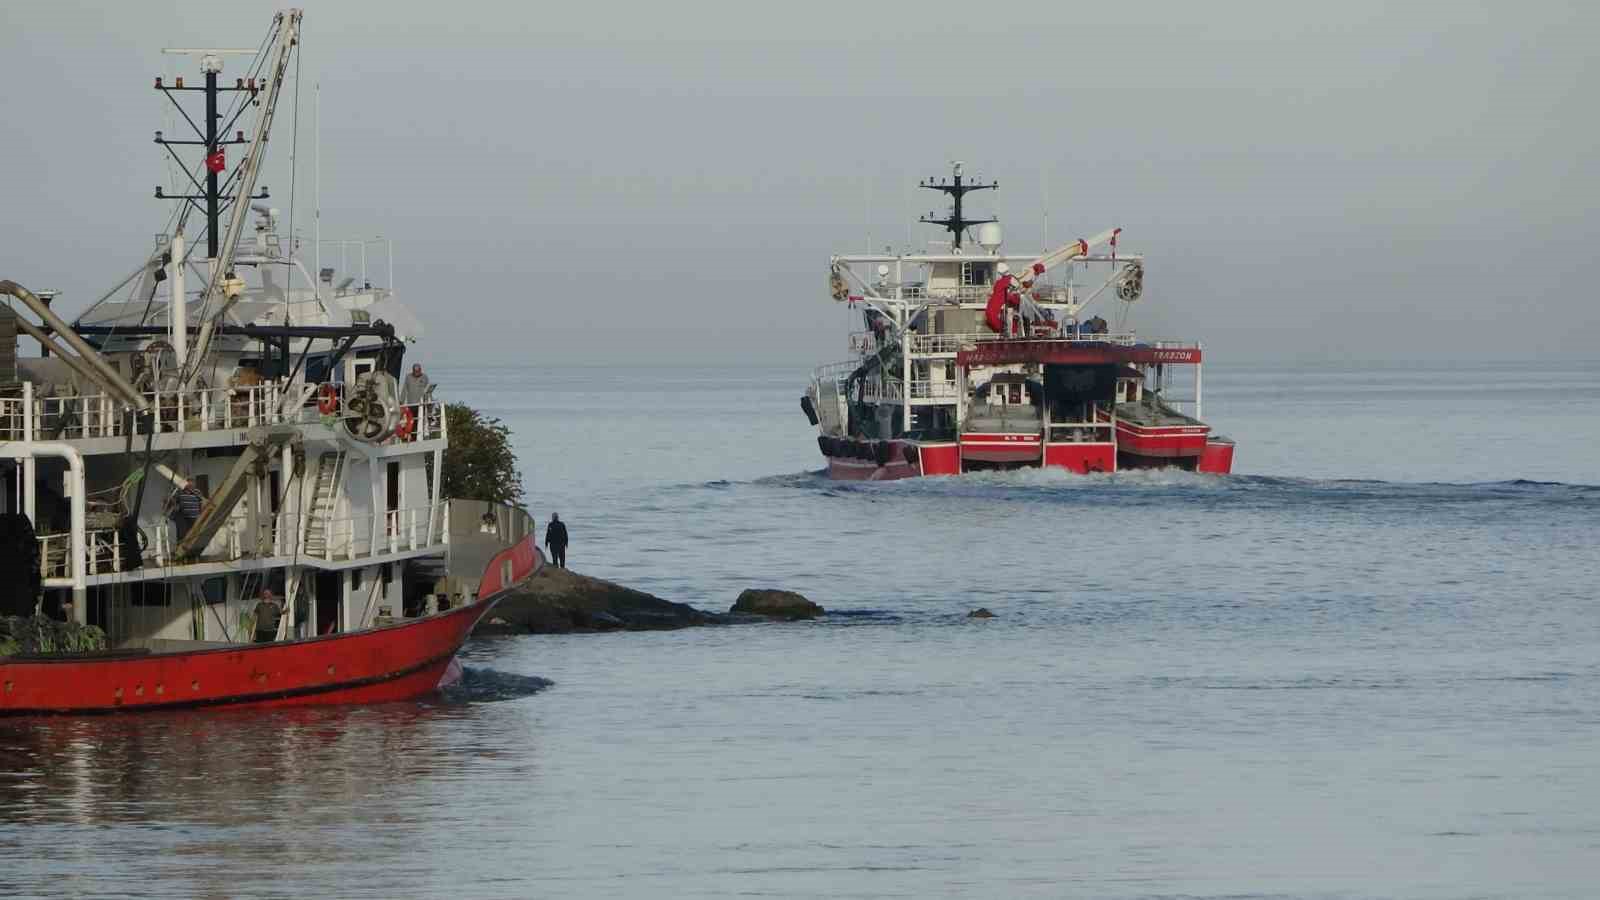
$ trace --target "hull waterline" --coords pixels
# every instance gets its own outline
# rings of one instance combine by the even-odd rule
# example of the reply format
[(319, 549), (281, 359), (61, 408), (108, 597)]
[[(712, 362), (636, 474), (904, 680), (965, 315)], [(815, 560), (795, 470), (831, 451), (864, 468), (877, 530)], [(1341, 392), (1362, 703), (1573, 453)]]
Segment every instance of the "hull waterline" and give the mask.
[(508, 593), (543, 567), (543, 556), (528, 537), (492, 559), (478, 596), (472, 604), (435, 615), (351, 633), (289, 641), (165, 653), (111, 653), (71, 656), (9, 658), (0, 661), (0, 715), (105, 713), (218, 706), (270, 707), (321, 704), (362, 704), (410, 699), (435, 691), (450, 672), (454, 658), (478, 622)]

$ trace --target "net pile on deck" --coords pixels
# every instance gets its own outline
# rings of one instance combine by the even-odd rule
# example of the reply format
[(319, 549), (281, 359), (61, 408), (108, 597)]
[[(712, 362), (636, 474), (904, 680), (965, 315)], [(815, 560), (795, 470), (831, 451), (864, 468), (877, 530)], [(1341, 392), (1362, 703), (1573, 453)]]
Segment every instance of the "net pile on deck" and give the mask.
[(61, 622), (42, 615), (35, 615), (30, 617), (0, 616), (0, 657), (20, 655), (34, 655), (99, 651), (106, 649), (106, 636), (100, 628), (71, 622)]

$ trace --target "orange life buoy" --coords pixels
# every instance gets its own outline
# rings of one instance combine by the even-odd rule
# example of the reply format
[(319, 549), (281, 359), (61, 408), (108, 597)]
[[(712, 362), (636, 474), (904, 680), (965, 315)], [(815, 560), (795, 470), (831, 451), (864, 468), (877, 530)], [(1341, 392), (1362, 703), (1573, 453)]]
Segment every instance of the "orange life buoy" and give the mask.
[(318, 406), (319, 412), (326, 415), (335, 412), (338, 407), (338, 395), (336, 386), (331, 383), (324, 383), (320, 388)]
[(395, 433), (401, 440), (406, 440), (410, 438), (415, 428), (416, 417), (412, 407), (407, 406), (402, 408), (400, 423), (396, 426)]

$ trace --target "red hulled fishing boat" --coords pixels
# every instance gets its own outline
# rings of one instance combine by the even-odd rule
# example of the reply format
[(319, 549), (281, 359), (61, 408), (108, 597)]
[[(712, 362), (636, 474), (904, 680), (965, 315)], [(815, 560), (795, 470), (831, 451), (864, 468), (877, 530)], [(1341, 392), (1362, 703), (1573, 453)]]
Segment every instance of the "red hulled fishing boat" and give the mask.
[[(833, 299), (859, 311), (864, 327), (848, 336), (852, 359), (816, 368), (801, 403), (832, 478), (876, 480), (1027, 467), (1052, 467), (1082, 473), (1161, 467), (1225, 474), (1232, 470), (1234, 444), (1201, 419), (1203, 349), (1198, 342), (1142, 339), (1127, 324), (1130, 310), (1144, 294), (1145, 257), (1118, 251), (1120, 227), (1037, 255), (1005, 255), (998, 220), (966, 218), (962, 202), (969, 192), (995, 189), (998, 185), (967, 180), (957, 162), (951, 177), (926, 179), (920, 186), (950, 195), (953, 207), (947, 216), (920, 219), (948, 230), (949, 238), (922, 252), (834, 256), (828, 285)], [(1117, 324), (1095, 313), (1097, 303)]]
[[(367, 241), (360, 242), (360, 270), (343, 272), (346, 241), (337, 241), (339, 265), (322, 265), (321, 241), (305, 242), (268, 199), (260, 180), (275, 115), (287, 81), (296, 78), (301, 12), (279, 12), (258, 51), (179, 50), (198, 59), (199, 78), (156, 78), (154, 86), (194, 134), (155, 133), (175, 168), (155, 196), (173, 205), (166, 227), (124, 280), (68, 322), (57, 294), (0, 281), (0, 391), (0, 705), (0, 713), (95, 712), (188, 706), (371, 702), (417, 696), (451, 677), (453, 655), (497, 599), (541, 566), (531, 519), (521, 509), (443, 497), (441, 475), (449, 437), (443, 406), (420, 371), (406, 377), (406, 354), (422, 335), (418, 317), (366, 271)], [(32, 338), (44, 351), (37, 357), (18, 355), (18, 337)], [(247, 56), (237, 77), (223, 79), (224, 59)]]
[(291, 640), (158, 652), (142, 649), (0, 658), (0, 714), (97, 713), (227, 705), (271, 706), (368, 703), (402, 700), (424, 695), (442, 686), (457, 653), (477, 623), (506, 595), (542, 568), (543, 557), (531, 535), (496, 556), (483, 575), (475, 601), (455, 609), (354, 632)]

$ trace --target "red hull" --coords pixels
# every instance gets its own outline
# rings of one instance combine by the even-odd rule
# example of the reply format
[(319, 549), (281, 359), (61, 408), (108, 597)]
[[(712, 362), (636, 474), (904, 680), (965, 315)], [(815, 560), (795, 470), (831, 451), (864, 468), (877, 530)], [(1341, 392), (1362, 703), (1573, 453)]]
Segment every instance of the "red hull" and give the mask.
[(1209, 428), (1204, 426), (1142, 426), (1119, 420), (1116, 425), (1118, 450), (1139, 456), (1161, 458), (1196, 457), (1202, 455), (1208, 438)]
[(277, 706), (387, 702), (412, 698), (434, 691), (475, 625), (507, 592), (542, 567), (543, 559), (530, 537), (493, 558), (475, 603), (445, 613), (363, 631), (298, 640), (173, 653), (0, 660), (0, 714), (119, 712), (221, 705)]
[(960, 436), (961, 459), (982, 462), (1016, 464), (1036, 463), (1040, 460), (1042, 444), (1039, 434), (999, 433), (967, 433)]
[[(1092, 443), (1060, 443), (1043, 445), (1042, 466), (1064, 469), (1082, 474), (1094, 472), (1114, 472), (1121, 468), (1161, 468), (1174, 466), (1214, 474), (1231, 474), (1235, 444), (1224, 438), (1208, 438), (1202, 433), (1200, 449), (1189, 452), (1196, 436), (1183, 433), (1175, 441), (1185, 452), (1171, 453), (1172, 443), (1164, 446), (1141, 443), (1141, 447), (1158, 451), (1147, 455), (1130, 452), (1126, 444)], [(974, 459), (965, 444), (919, 444), (916, 464), (903, 462), (905, 442), (895, 442), (895, 458), (885, 466), (854, 458), (827, 457), (829, 476), (837, 480), (892, 480), (909, 477), (962, 474), (962, 458)], [(1041, 461), (1038, 444), (1005, 457), (1006, 462), (1039, 465)]]
[[(872, 460), (863, 460), (858, 458), (826, 456), (829, 476), (836, 480), (855, 480), (872, 481), (891, 480), (928, 475), (948, 475), (961, 474), (960, 456), (958, 444), (916, 444), (894, 440), (889, 461), (881, 466)], [(912, 462), (907, 459), (906, 447), (916, 447)]]
[(1215, 474), (1230, 474), (1233, 462), (1235, 445), (1231, 440), (1223, 439), (1211, 439), (1207, 443), (1197, 465), (1197, 471)]
[(1044, 452), (1044, 465), (1048, 467), (1061, 468), (1081, 474), (1116, 471), (1116, 451), (1114, 445), (1107, 443), (1062, 443), (1046, 445)]

